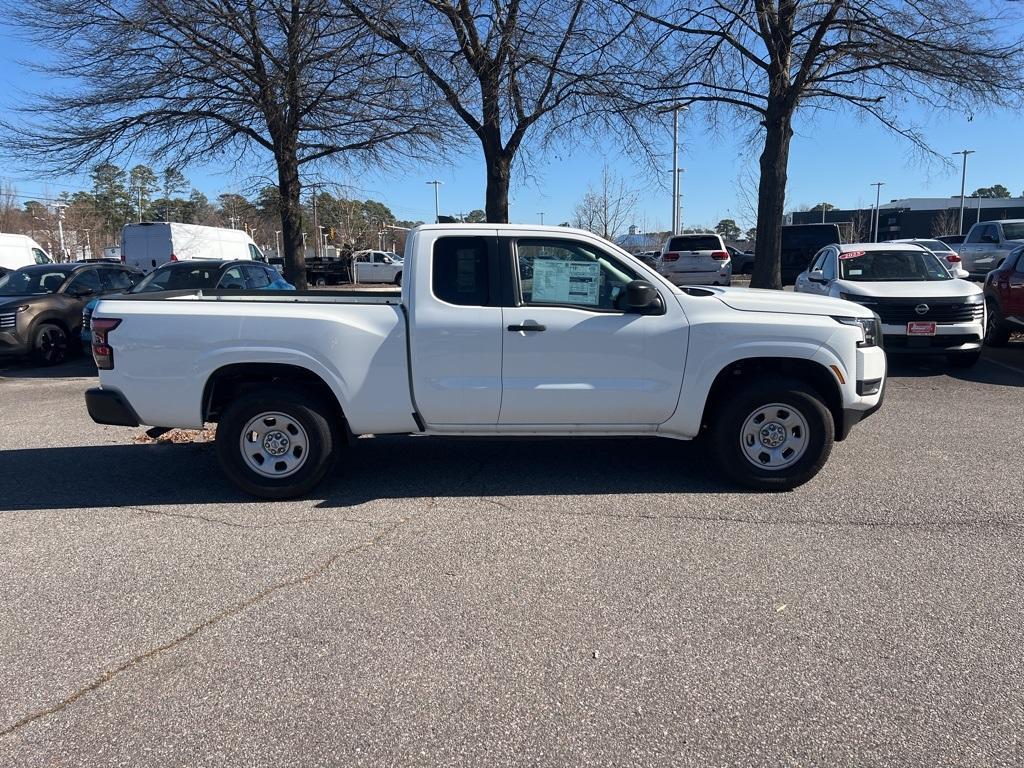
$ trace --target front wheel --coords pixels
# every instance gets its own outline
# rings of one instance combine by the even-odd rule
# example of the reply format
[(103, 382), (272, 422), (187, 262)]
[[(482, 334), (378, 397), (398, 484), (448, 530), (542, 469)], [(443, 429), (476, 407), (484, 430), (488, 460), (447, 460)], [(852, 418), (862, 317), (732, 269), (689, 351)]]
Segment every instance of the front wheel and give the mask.
[(402, 273), (398, 272), (395, 277), (393, 282), (397, 286), (401, 286), (402, 277)]
[(782, 378), (771, 378), (745, 382), (731, 392), (712, 422), (710, 431), (719, 466), (737, 483), (754, 489), (775, 491), (790, 490), (810, 480), (818, 473), (829, 457), (834, 440), (835, 425), (831, 414), (817, 392), (797, 380)]
[(329, 411), (324, 403), (303, 390), (278, 385), (263, 387), (241, 396), (226, 409), (217, 427), (216, 448), (221, 467), (232, 483), (247, 493), (264, 499), (285, 499), (305, 494), (320, 482), (332, 464), (338, 440), (327, 415)]
[(1010, 332), (1004, 321), (998, 305), (994, 301), (989, 300), (986, 307), (987, 321), (985, 330), (984, 345), (996, 347), (1004, 346), (1009, 342)]
[(33, 336), (33, 342), (31, 352), (32, 359), (37, 365), (50, 366), (63, 362), (69, 355), (69, 341), (67, 331), (61, 326), (51, 323), (43, 323), (37, 327)]

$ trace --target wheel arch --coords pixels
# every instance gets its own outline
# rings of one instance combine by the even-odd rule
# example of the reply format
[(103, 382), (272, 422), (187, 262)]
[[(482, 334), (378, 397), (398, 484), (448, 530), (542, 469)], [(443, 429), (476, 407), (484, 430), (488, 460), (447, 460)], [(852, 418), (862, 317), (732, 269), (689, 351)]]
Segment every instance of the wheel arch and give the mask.
[(287, 363), (234, 363), (219, 367), (210, 374), (205, 383), (202, 398), (202, 417), (204, 421), (217, 422), (226, 405), (234, 398), (260, 386), (270, 384), (282, 384), (294, 386), (314, 395), (331, 409), (330, 418), (338, 424), (347, 424), (343, 407), (336, 393), (320, 374), (304, 366)]
[(819, 395), (833, 417), (836, 441), (844, 439), (849, 430), (844, 430), (844, 415), (842, 393), (834, 374), (823, 364), (804, 358), (778, 357), (748, 357), (731, 362), (718, 372), (708, 393), (701, 418), (701, 430), (706, 429), (710, 419), (731, 391), (761, 375), (786, 376), (806, 383)]

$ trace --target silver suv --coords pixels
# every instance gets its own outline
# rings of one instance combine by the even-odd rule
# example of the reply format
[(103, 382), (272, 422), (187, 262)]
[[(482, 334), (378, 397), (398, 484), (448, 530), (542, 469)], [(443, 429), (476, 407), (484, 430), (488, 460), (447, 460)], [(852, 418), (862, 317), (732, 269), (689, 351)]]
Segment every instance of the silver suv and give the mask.
[(1024, 244), (1024, 219), (978, 222), (972, 226), (959, 252), (962, 260), (962, 267), (974, 278), (983, 279), (987, 273), (997, 268), (1012, 251)]
[(720, 235), (716, 233), (673, 235), (665, 242), (658, 260), (658, 271), (676, 285), (720, 285), (727, 286), (731, 284), (732, 266), (730, 255)]

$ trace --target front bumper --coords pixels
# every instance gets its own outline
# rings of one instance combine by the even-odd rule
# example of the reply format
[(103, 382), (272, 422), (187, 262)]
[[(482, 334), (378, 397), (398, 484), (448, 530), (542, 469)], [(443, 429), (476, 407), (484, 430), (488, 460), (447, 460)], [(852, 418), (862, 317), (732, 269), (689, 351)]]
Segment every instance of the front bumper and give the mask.
[(0, 354), (9, 355), (21, 355), (28, 354), (31, 349), (31, 345), (25, 341), (15, 332), (6, 332), (0, 332)]
[(88, 412), (93, 421), (100, 424), (136, 427), (141, 423), (136, 413), (128, 401), (120, 392), (98, 388), (90, 388), (84, 393)]
[(887, 353), (902, 355), (925, 354), (939, 354), (976, 351), (981, 348), (983, 340), (983, 328), (979, 323), (966, 326), (940, 326), (934, 336), (908, 336), (903, 328), (901, 332), (896, 332), (897, 326), (883, 326), (884, 347)]
[[(856, 380), (852, 382), (853, 396), (843, 408), (836, 426), (836, 440), (840, 441), (846, 438), (854, 426), (873, 414), (881, 407), (884, 397), (887, 378), (887, 363), (886, 354), (881, 346), (858, 348), (856, 354)], [(880, 381), (880, 387), (875, 388)]]

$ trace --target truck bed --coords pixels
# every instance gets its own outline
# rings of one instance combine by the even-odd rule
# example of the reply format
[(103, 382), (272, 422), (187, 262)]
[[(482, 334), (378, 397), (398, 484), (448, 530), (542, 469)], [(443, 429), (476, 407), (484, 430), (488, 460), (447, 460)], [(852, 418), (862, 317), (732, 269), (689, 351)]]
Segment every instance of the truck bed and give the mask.
[(219, 291), (185, 290), (151, 292), (116, 296), (117, 301), (153, 301), (174, 300), (258, 302), (265, 303), (363, 304), (396, 305), (401, 303), (401, 289), (389, 290), (355, 290), (266, 291), (262, 290), (235, 290)]

